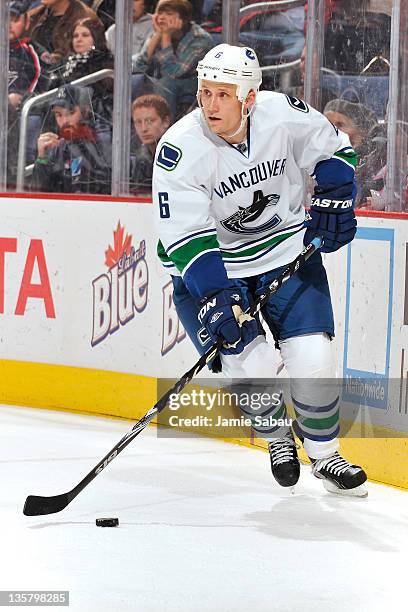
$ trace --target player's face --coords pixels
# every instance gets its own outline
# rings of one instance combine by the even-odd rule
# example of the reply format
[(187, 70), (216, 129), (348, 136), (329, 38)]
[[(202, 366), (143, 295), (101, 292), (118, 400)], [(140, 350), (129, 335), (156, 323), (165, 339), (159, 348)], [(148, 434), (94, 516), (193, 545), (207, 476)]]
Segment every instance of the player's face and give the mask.
[(363, 138), (363, 135), (360, 129), (354, 121), (349, 117), (339, 112), (331, 111), (326, 111), (324, 114), (336, 127), (347, 134), (353, 147), (359, 146), (362, 142)]
[[(201, 90), (201, 101), (204, 114), (208, 125), (213, 132), (222, 137), (232, 133), (237, 130), (241, 122), (242, 104), (238, 99), (236, 94), (237, 86), (232, 84), (220, 83), (216, 84), (212, 82), (203, 80)], [(255, 98), (253, 92), (250, 93), (244, 106), (246, 108), (255, 102)]]
[(11, 14), (9, 24), (9, 41), (15, 41), (21, 38), (25, 30), (26, 21), (25, 14), (19, 17), (15, 17), (17, 16)]
[(81, 25), (79, 25), (74, 29), (72, 41), (72, 46), (75, 53), (83, 54), (90, 50), (94, 44), (94, 40), (92, 34), (88, 28)]
[(74, 108), (68, 108), (56, 106), (54, 108), (54, 114), (57, 125), (60, 130), (64, 128), (67, 129), (71, 128), (74, 129), (78, 127), (82, 119), (82, 115), (81, 110), (79, 106), (75, 106)]
[(141, 107), (135, 109), (133, 113), (133, 119), (136, 132), (143, 145), (156, 145), (158, 141), (170, 125), (170, 120), (166, 118), (162, 119), (157, 112), (155, 108), (151, 107)]

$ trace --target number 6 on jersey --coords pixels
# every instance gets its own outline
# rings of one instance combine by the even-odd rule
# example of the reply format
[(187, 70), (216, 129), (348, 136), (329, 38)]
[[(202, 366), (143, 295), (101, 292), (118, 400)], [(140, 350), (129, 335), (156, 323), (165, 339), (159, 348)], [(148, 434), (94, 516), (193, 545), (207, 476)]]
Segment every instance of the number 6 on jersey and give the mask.
[(168, 193), (166, 192), (159, 192), (158, 195), (159, 200), (159, 204), (160, 218), (170, 218), (170, 211), (169, 206)]

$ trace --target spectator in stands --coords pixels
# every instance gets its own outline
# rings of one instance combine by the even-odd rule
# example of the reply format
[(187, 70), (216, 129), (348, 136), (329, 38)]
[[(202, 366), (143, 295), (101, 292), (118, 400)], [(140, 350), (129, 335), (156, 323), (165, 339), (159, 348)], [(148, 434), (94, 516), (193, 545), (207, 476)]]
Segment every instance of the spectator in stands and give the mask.
[(42, 133), (38, 139), (38, 156), (34, 166), (32, 189), (36, 191), (70, 193), (110, 193), (110, 182), (111, 170), (102, 149), (99, 145), (96, 131), (91, 118), (91, 104), (89, 90), (72, 85), (68, 85), (60, 88), (50, 106), (58, 128), (58, 133), (50, 132)]
[[(90, 19), (86, 18), (78, 20), (72, 27), (71, 52), (66, 61), (50, 73), (51, 88), (59, 87), (80, 78), (104, 69), (113, 69), (114, 59), (106, 45), (105, 34), (102, 24), (98, 19)], [(113, 79), (108, 77), (87, 85), (92, 94), (92, 109), (95, 116), (100, 136), (102, 136), (102, 129), (105, 133), (105, 142), (107, 143), (111, 140), (112, 132), (113, 90)]]
[(196, 89), (196, 77), (195, 72), (198, 62), (213, 45), (211, 36), (195, 23), (191, 21), (192, 13), (191, 3), (187, 0), (159, 0), (153, 18), (154, 33), (145, 43), (140, 53), (134, 59), (132, 72), (139, 73), (138, 80), (133, 80), (133, 98), (147, 91), (144, 74), (148, 74), (153, 92), (163, 96), (170, 105), (173, 117), (176, 116), (177, 105), (182, 102), (192, 103), (195, 99)]
[(28, 23), (27, 12), (29, 4), (27, 0), (14, 0), (10, 5), (9, 43), (8, 104), (8, 132), (7, 181), (8, 189), (15, 188), (17, 168), (17, 157), (19, 138), (20, 116), (20, 107), (25, 98), (33, 94), (37, 86), (41, 70), (38, 56), (26, 35)]
[[(84, 18), (79, 20), (73, 24), (71, 36), (70, 53), (63, 64), (54, 70), (51, 76), (51, 83), (53, 88), (60, 86), (103, 69), (112, 69), (114, 65), (114, 59), (107, 47), (105, 37), (105, 33), (101, 22), (97, 19)], [(111, 79), (91, 85), (95, 91), (100, 90), (100, 93), (106, 90), (112, 92), (113, 86)]]
[(138, 191), (151, 188), (153, 162), (157, 144), (160, 139), (169, 127), (171, 123), (171, 112), (168, 104), (161, 96), (153, 94), (140, 96), (134, 100), (132, 107), (132, 116), (136, 134), (141, 143), (134, 156), (131, 160), (131, 187)]
[(15, 0), (10, 5), (9, 46), (9, 80), (8, 97), (10, 105), (17, 109), (20, 106), (23, 96), (34, 92), (38, 82), (41, 70), (38, 56), (26, 35), (28, 23), (27, 14), (27, 0)]
[(342, 99), (335, 99), (327, 103), (324, 109), (324, 115), (339, 129), (348, 134), (351, 143), (354, 148), (359, 147), (365, 139), (372, 128), (377, 125), (377, 120), (375, 115), (372, 111), (361, 104)]
[(380, 191), (384, 186), (384, 175), (379, 172), (386, 163), (387, 150), (386, 127), (378, 123), (376, 116), (373, 112), (362, 104), (350, 102), (343, 99), (335, 99), (326, 104), (324, 111), (324, 115), (338, 128), (349, 135), (350, 141), (358, 156), (359, 160), (356, 170), (356, 176), (358, 191), (356, 205), (361, 206), (371, 194), (371, 190)]
[[(132, 53), (133, 56), (137, 55), (141, 50), (143, 45), (147, 39), (152, 33), (153, 29), (152, 20), (152, 15), (146, 11), (145, 0), (133, 0), (133, 30)], [(107, 45), (111, 52), (115, 55), (115, 42), (116, 26), (114, 23), (106, 32), (106, 37)]]
[(62, 58), (67, 57), (70, 51), (72, 25), (80, 19), (86, 18), (97, 19), (95, 12), (80, 0), (41, 0), (41, 5), (29, 11), (30, 26), (30, 35), (40, 55), (41, 62), (45, 65), (51, 67), (61, 62)]

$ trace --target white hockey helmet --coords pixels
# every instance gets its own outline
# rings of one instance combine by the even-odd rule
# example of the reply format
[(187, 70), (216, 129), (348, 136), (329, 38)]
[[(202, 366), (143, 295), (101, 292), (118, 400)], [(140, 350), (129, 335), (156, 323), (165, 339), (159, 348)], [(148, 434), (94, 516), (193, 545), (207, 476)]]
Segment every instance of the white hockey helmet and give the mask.
[(198, 94), (200, 93), (203, 80), (237, 85), (237, 98), (244, 103), (250, 90), (258, 91), (262, 81), (262, 74), (256, 54), (251, 48), (234, 46), (225, 43), (216, 46), (208, 52), (205, 56), (198, 64), (197, 70), (198, 76)]

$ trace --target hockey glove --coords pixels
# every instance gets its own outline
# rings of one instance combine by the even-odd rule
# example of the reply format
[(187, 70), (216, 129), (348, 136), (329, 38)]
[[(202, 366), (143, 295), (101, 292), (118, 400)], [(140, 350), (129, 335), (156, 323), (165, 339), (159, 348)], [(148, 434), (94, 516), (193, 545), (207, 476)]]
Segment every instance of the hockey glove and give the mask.
[(214, 344), (221, 336), (225, 341), (220, 351), (221, 353), (227, 355), (241, 353), (246, 345), (250, 343), (259, 333), (257, 321), (253, 318), (243, 312), (243, 301), (241, 293), (238, 288), (222, 290), (212, 296), (202, 300), (202, 306), (199, 312), (198, 317), (199, 321), (204, 325), (208, 332)]
[(307, 229), (304, 238), (304, 244), (307, 245), (317, 236), (322, 236), (324, 241), (321, 251), (326, 253), (333, 252), (352, 241), (355, 235), (357, 226), (353, 206), (353, 191), (354, 183), (350, 182), (340, 187), (334, 187), (333, 185), (317, 186), (315, 188), (310, 211), (306, 217), (304, 225)]

